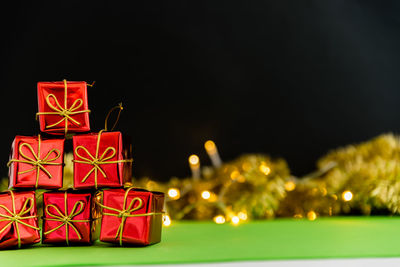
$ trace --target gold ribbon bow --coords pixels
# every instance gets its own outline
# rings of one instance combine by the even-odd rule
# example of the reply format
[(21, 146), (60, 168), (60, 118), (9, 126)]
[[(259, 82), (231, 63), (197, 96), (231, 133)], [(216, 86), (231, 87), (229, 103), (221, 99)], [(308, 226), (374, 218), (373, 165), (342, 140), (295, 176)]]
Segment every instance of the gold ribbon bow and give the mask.
[[(69, 226), (74, 230), (77, 235), (79, 240), (83, 239), (82, 238), (81, 234), (73, 223), (78, 222), (89, 222), (89, 220), (74, 220), (73, 218), (81, 213), (84, 209), (85, 202), (81, 201), (77, 201), (74, 205), (72, 209), (68, 215), (67, 208), (67, 192), (65, 192), (64, 197), (65, 213), (64, 211), (64, 215), (56, 205), (50, 204), (45, 207), (45, 213), (52, 218), (44, 218), (44, 220), (53, 221), (58, 221), (62, 223), (60, 225), (48, 231), (44, 232), (45, 235), (49, 234), (57, 230), (65, 225), (66, 229), (66, 242), (69, 246)], [(58, 214), (53, 214), (48, 210), (51, 206)]]
[(22, 247), (21, 246), (21, 238), (19, 230), (19, 224), (21, 224), (25, 226), (36, 230), (40, 230), (40, 228), (34, 226), (22, 221), (23, 220), (30, 219), (38, 217), (33, 215), (29, 216), (23, 216), (26, 214), (30, 212), (34, 206), (34, 199), (32, 198), (27, 198), (24, 203), (19, 213), (16, 212), (15, 203), (15, 199), (14, 195), (12, 191), (9, 191), (11, 195), (12, 201), (12, 211), (11, 211), (4, 205), (0, 204), (0, 207), (7, 211), (10, 215), (0, 213), (0, 217), (4, 218), (5, 219), (0, 219), (0, 222), (6, 221), (10, 222), (4, 226), (0, 231), (0, 234), (7, 229), (10, 225), (14, 224), (18, 240), (18, 248)]
[[(101, 130), (98, 134), (97, 140), (96, 151), (94, 157), (88, 150), (88, 149), (83, 146), (77, 146), (74, 151), (74, 154), (82, 160), (72, 160), (76, 163), (87, 164), (94, 166), (85, 176), (81, 181), (81, 183), (84, 183), (90, 175), (90, 174), (94, 172), (95, 187), (97, 190), (97, 185), (98, 171), (102, 174), (104, 178), (107, 178), (106, 174), (100, 165), (107, 164), (112, 164), (124, 162), (132, 162), (132, 159), (120, 160), (115, 160), (111, 161), (110, 159), (116, 155), (116, 149), (113, 147), (107, 147), (99, 158), (99, 149), (100, 145), (101, 135), (104, 130)], [(81, 149), (85, 151), (89, 158), (82, 156), (79, 152)], [(111, 153), (108, 157), (107, 155), (111, 150)]]
[[(48, 128), (52, 128), (56, 126), (65, 121), (65, 135), (68, 131), (68, 125), (69, 121), (76, 125), (80, 126), (82, 124), (78, 121), (71, 117), (82, 113), (90, 112), (90, 110), (78, 110), (83, 104), (83, 100), (79, 98), (74, 101), (70, 107), (68, 107), (67, 98), (67, 81), (64, 79), (64, 107), (62, 107), (55, 95), (51, 94), (47, 95), (46, 100), (47, 105), (54, 111), (52, 112), (39, 112), (35, 115), (58, 115), (62, 117), (59, 121), (53, 124), (45, 126)], [(49, 99), (53, 99), (55, 106), (53, 104)]]
[[(33, 168), (24, 171), (18, 172), (19, 175), (27, 173), (36, 170), (36, 179), (35, 188), (39, 187), (38, 186), (40, 170), (42, 170), (51, 180), (52, 176), (50, 173), (43, 165), (62, 165), (62, 163), (55, 163), (54, 161), (58, 159), (61, 155), (61, 151), (55, 148), (49, 151), (43, 159), (40, 159), (41, 149), (41, 137), (42, 136), (38, 135), (38, 154), (35, 153), (33, 148), (30, 144), (26, 143), (21, 143), (18, 149), (19, 153), (25, 160), (13, 159), (10, 160), (7, 165), (8, 167), (14, 162), (29, 164), (33, 166)], [(30, 151), (33, 157), (33, 158), (28, 156), (24, 153), (22, 149), (23, 147), (27, 147)], [(56, 153), (56, 156), (50, 160), (49, 158), (52, 153)]]
[[(142, 208), (143, 204), (143, 200), (139, 197), (136, 197), (132, 199), (128, 206), (127, 205), (128, 193), (129, 195), (130, 190), (134, 189), (133, 187), (129, 187), (125, 192), (123, 205), (123, 209), (121, 210), (112, 207), (106, 206), (100, 203), (96, 200), (95, 199), (95, 203), (104, 209), (108, 209), (109, 210), (117, 212), (115, 213), (102, 212), (103, 215), (114, 216), (122, 219), (116, 233), (115, 238), (115, 239), (119, 238), (119, 243), (121, 247), (122, 245), (123, 231), (127, 218), (134, 217), (139, 217), (155, 215), (160, 215), (164, 213), (162, 212), (154, 212), (138, 214), (130, 214)], [(135, 202), (139, 202), (138, 203), (135, 207)]]

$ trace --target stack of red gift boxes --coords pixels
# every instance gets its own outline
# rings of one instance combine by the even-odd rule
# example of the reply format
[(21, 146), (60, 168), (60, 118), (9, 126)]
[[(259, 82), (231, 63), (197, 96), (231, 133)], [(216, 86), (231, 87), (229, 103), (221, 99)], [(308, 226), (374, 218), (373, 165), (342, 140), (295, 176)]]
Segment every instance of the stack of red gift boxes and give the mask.
[[(40, 135), (32, 137), (16, 136), (12, 144), (9, 166), (9, 186), (11, 190), (0, 193), (0, 248), (19, 247), (40, 242), (71, 245), (76, 244), (90, 244), (96, 240), (124, 245), (146, 245), (159, 242), (161, 238), (162, 212), (164, 201), (164, 193), (146, 191), (125, 186), (131, 182), (132, 161), (129, 149), (125, 149), (121, 132), (102, 130), (97, 133), (90, 133), (89, 112), (86, 82), (39, 82), (37, 90), (39, 111), (37, 115), (39, 119), (40, 130), (50, 138), (45, 138)], [(72, 138), (74, 161), (73, 189), (63, 190), (64, 145), (67, 136)], [(40, 229), (34, 189), (47, 189), (43, 194), (42, 226)]]

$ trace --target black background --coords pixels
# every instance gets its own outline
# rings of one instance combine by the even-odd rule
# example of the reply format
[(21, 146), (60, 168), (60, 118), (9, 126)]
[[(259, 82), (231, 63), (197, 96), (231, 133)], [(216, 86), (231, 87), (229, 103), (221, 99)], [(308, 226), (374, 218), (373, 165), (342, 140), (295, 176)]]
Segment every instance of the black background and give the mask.
[(280, 1), (129, 1), (130, 4), (114, 1), (89, 3), (84, 1), (16, 2), (11, 7), (2, 9), (1, 74), (1, 135), (0, 150), (1, 174), (6, 175), (6, 164), (12, 140), (15, 135), (35, 135), (39, 128), (34, 116), (37, 110), (36, 81), (73, 80), (97, 81), (95, 87), (89, 89), (92, 130), (97, 131), (103, 127), (104, 118), (109, 108), (123, 100), (125, 108), (118, 129), (133, 137), (135, 166), (134, 175), (163, 179), (173, 176), (188, 176), (187, 157), (192, 153), (198, 153), (203, 164), (210, 164), (202, 145), (208, 139), (213, 139), (217, 144), (223, 159), (228, 160), (246, 152), (261, 152), (286, 158), (293, 173), (299, 175), (312, 171), (318, 158), (333, 148), (350, 143), (363, 141), (382, 133), (399, 131), (400, 71), (400, 5), (398, 1)]

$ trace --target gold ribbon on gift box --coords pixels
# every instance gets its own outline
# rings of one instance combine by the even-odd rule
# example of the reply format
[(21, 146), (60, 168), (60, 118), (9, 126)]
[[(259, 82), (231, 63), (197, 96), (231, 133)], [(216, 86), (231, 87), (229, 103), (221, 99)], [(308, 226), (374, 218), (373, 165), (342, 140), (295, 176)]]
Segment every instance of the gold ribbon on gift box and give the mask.
[[(121, 111), (123, 110), (122, 103), (121, 103), (111, 109), (108, 113), (105, 120), (105, 128), (98, 133), (95, 155), (91, 154), (86, 147), (82, 146), (77, 146), (74, 151), (74, 155), (81, 160), (73, 160), (74, 163), (88, 164), (93, 166), (91, 170), (87, 173), (81, 181), (83, 184), (94, 171), (95, 188), (97, 189), (97, 185), (98, 171), (103, 175), (103, 177), (107, 179), (107, 175), (101, 167), (100, 165), (109, 164), (114, 164), (128, 162), (133, 162), (133, 159), (117, 160), (111, 160), (116, 154), (116, 149), (110, 146), (106, 148), (100, 156), (99, 155), (100, 142), (101, 138), (101, 134), (105, 131), (107, 131), (107, 126), (109, 117), (111, 113), (115, 110), (119, 109), (116, 121), (113, 126), (111, 130), (112, 131), (116, 125), (119, 119)], [(80, 154), (80, 150), (84, 150), (89, 157), (85, 157)]]
[[(109, 164), (114, 164), (126, 162), (132, 162), (132, 159), (118, 160), (111, 160), (116, 154), (116, 149), (110, 146), (106, 148), (99, 157), (99, 152), (101, 136), (104, 130), (102, 130), (98, 133), (96, 149), (95, 155), (91, 154), (86, 147), (82, 146), (77, 146), (74, 151), (75, 156), (82, 160), (73, 160), (74, 163), (88, 164), (93, 166), (91, 170), (87, 173), (81, 181), (83, 184), (94, 171), (95, 188), (97, 189), (98, 171), (102, 174), (104, 178), (108, 178), (106, 174), (100, 165)], [(84, 150), (89, 157), (85, 157), (80, 154), (80, 150)], [(111, 154), (108, 157), (107, 154)]]
[(31, 228), (35, 230), (40, 230), (40, 228), (34, 226), (27, 223), (21, 220), (33, 219), (31, 218), (36, 218), (38, 217), (33, 215), (27, 216), (23, 216), (26, 214), (30, 212), (34, 206), (34, 199), (32, 198), (27, 198), (24, 203), (19, 213), (16, 212), (15, 203), (15, 199), (13, 191), (9, 191), (11, 195), (12, 203), (12, 211), (11, 211), (4, 205), (0, 204), (1, 209), (2, 208), (9, 213), (9, 215), (0, 213), (0, 217), (4, 218), (5, 219), (0, 219), (0, 222), (6, 221), (10, 221), (0, 230), (0, 234), (4, 231), (10, 226), (14, 224), (18, 240), (18, 248), (22, 247), (21, 246), (21, 238), (19, 228), (19, 224), (21, 224), (27, 227)]
[[(18, 172), (19, 175), (27, 173), (36, 170), (36, 177), (35, 188), (39, 187), (38, 186), (40, 171), (41, 169), (51, 180), (52, 176), (51, 174), (43, 165), (61, 165), (64, 163), (55, 163), (54, 161), (61, 157), (61, 151), (55, 148), (50, 150), (43, 159), (40, 158), (41, 150), (41, 137), (42, 136), (38, 135), (38, 153), (36, 154), (33, 148), (30, 144), (26, 143), (20, 144), (18, 149), (19, 153), (24, 159), (24, 160), (15, 159), (11, 159), (7, 164), (8, 167), (14, 162), (29, 164), (33, 166), (33, 168), (24, 171)], [(30, 151), (33, 157), (33, 158), (26, 155), (23, 151), (23, 147), (27, 147)], [(53, 158), (49, 158), (52, 153), (54, 153), (57, 155)]]
[[(45, 213), (52, 218), (43, 218), (44, 220), (51, 221), (57, 221), (62, 223), (58, 226), (43, 233), (45, 235), (49, 234), (55, 231), (64, 226), (65, 226), (66, 237), (66, 244), (69, 245), (69, 226), (73, 229), (77, 235), (79, 240), (83, 239), (82, 238), (81, 234), (73, 223), (80, 222), (90, 222), (90, 220), (78, 220), (72, 219), (76, 216), (83, 212), (85, 203), (82, 201), (77, 201), (74, 205), (72, 209), (68, 215), (67, 208), (67, 192), (65, 192), (64, 197), (64, 213), (62, 213), (58, 207), (52, 204), (47, 205), (45, 208)], [(53, 208), (57, 214), (51, 213), (49, 208)]]
[[(45, 126), (48, 128), (52, 128), (56, 126), (65, 121), (65, 135), (68, 131), (68, 125), (69, 121), (78, 126), (82, 124), (78, 121), (71, 117), (82, 113), (90, 113), (90, 110), (79, 110), (83, 104), (83, 100), (80, 98), (75, 100), (69, 108), (67, 103), (68, 93), (67, 82), (64, 78), (64, 106), (61, 106), (58, 100), (54, 94), (49, 94), (46, 98), (46, 102), (49, 108), (53, 110), (52, 112), (40, 112), (36, 113), (37, 116), (42, 115), (58, 115), (62, 117), (59, 121), (53, 124)], [(52, 98), (55, 104), (54, 106), (51, 100)]]
[[(161, 215), (165, 212), (154, 212), (138, 214), (130, 214), (136, 211), (143, 207), (143, 200), (139, 197), (134, 197), (127, 206), (128, 195), (131, 190), (135, 188), (131, 187), (126, 189), (124, 196), (123, 209), (121, 210), (112, 207), (106, 206), (98, 202), (95, 198), (95, 203), (101, 207), (101, 208), (111, 210), (117, 213), (102, 212), (102, 215), (114, 216), (122, 219), (116, 233), (115, 239), (119, 239), (120, 246), (124, 245), (123, 244), (123, 233), (127, 218), (135, 217), (139, 217), (155, 215)], [(135, 207), (135, 202), (139, 203)]]

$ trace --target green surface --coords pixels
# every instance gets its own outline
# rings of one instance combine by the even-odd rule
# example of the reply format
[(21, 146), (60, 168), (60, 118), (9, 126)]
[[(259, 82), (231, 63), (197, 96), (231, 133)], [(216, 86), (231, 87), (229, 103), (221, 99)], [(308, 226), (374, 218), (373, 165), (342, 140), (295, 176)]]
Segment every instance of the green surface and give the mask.
[(253, 222), (236, 226), (228, 224), (220, 225), (202, 222), (174, 222), (171, 227), (163, 229), (163, 242), (147, 247), (133, 247), (127, 248), (113, 247), (103, 243), (98, 243), (94, 246), (84, 247), (46, 247), (38, 246), (16, 250), (0, 251), (0, 260), (1, 266), (55, 266), (81, 265), (119, 265), (142, 264), (180, 263), (256, 260), (285, 259), (371, 257), (400, 257), (400, 217), (349, 217), (347, 218), (333, 218), (319, 219), (315, 221), (282, 219), (278, 220)]

